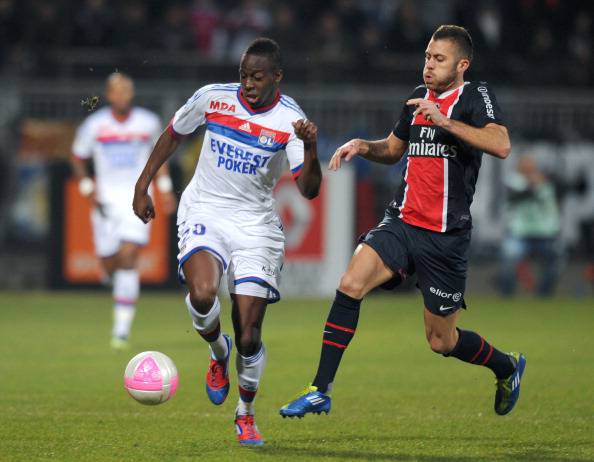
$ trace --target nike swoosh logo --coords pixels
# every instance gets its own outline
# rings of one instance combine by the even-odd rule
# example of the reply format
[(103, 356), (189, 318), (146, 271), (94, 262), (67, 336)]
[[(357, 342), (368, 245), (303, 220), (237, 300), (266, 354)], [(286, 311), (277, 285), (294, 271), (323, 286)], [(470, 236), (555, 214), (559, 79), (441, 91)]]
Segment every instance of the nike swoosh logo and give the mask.
[(454, 306), (450, 306), (444, 307), (442, 304), (439, 308), (439, 310), (443, 312), (444, 311), (450, 310), (450, 309), (454, 308)]

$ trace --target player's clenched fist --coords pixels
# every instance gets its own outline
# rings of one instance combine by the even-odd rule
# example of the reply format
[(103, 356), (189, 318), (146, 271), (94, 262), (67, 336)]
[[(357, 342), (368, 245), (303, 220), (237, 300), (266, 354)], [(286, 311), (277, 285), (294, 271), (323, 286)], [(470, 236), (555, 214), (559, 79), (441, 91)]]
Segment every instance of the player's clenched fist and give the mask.
[(317, 139), (317, 126), (312, 122), (308, 120), (301, 119), (292, 123), (296, 136), (300, 139), (306, 144), (311, 144), (316, 143)]
[(365, 145), (362, 140), (358, 139), (353, 139), (343, 145), (336, 150), (329, 163), (328, 169), (335, 171), (341, 167), (341, 158), (348, 162), (356, 155), (364, 154), (364, 149)]
[(145, 192), (140, 193), (136, 191), (134, 195), (133, 204), (133, 208), (134, 212), (144, 223), (148, 223), (152, 219), (155, 217), (155, 212), (153, 202), (149, 194)]

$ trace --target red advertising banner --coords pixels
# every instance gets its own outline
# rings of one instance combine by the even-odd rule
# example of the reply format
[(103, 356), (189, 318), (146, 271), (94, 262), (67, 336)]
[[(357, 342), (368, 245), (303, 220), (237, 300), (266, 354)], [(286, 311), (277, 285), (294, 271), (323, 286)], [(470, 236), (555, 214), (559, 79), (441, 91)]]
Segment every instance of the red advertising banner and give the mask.
[[(99, 282), (101, 274), (99, 261), (95, 254), (90, 216), (91, 208), (89, 200), (82, 196), (78, 190), (78, 185), (75, 179), (71, 178), (66, 183), (64, 189), (63, 275), (64, 279), (68, 284), (90, 284)], [(169, 279), (169, 217), (163, 213), (159, 213), (160, 205), (160, 197), (156, 188), (152, 195), (157, 209), (157, 216), (151, 225), (151, 234), (149, 244), (142, 249), (140, 259), (140, 270), (142, 283), (164, 284)]]
[(303, 260), (318, 261), (324, 259), (325, 239), (325, 200), (326, 190), (325, 185), (323, 181), (319, 196), (311, 201), (301, 196), (294, 180), (289, 174), (279, 180), (275, 190), (276, 206), (283, 223), (286, 238), (285, 255), (287, 261)]

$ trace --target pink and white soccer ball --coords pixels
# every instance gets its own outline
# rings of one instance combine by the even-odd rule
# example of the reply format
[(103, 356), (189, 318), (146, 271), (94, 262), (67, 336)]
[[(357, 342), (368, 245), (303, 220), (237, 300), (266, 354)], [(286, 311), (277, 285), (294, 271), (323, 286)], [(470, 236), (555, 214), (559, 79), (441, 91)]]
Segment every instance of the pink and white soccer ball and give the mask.
[(178, 384), (178, 373), (175, 365), (171, 359), (163, 353), (155, 351), (145, 351), (133, 357), (128, 364), (125, 370), (124, 380), (125, 386), (129, 394), (137, 401), (146, 405), (156, 405), (164, 402), (168, 400), (175, 394)]

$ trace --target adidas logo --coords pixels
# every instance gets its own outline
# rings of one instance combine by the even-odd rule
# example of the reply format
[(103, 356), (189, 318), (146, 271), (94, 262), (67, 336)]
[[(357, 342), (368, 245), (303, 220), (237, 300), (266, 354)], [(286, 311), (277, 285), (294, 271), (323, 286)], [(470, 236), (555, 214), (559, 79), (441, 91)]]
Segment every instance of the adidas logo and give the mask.
[(512, 382), (512, 385), (511, 388), (513, 392), (518, 386), (520, 382), (520, 378), (519, 375), (517, 375)]
[(306, 398), (311, 404), (316, 405), (323, 403), (324, 401), (320, 396), (314, 395), (312, 396), (307, 396)]
[(238, 129), (251, 133), (251, 127), (249, 123), (250, 122), (246, 122), (238, 127), (240, 128)]

